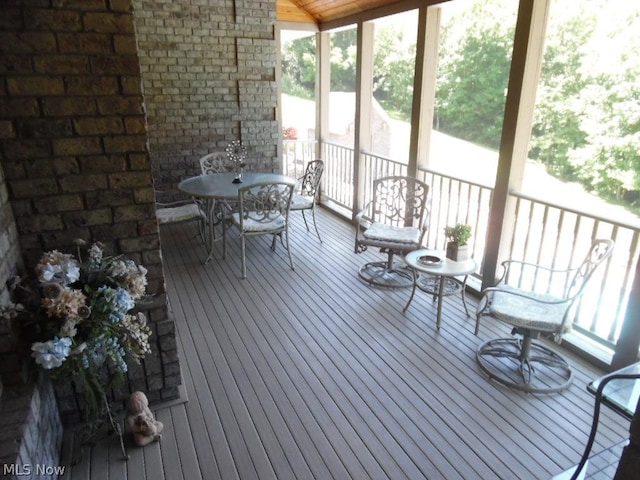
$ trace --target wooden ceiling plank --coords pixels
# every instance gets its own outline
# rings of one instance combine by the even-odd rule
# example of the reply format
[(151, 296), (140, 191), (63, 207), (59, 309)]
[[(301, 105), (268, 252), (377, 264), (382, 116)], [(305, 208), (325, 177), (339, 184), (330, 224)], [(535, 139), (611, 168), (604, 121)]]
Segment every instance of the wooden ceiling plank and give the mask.
[[(451, 0), (277, 0), (278, 11), (277, 15), (278, 21), (282, 21), (293, 18), (308, 18), (308, 21), (313, 21), (319, 25), (321, 30), (328, 30), (355, 23), (359, 21), (367, 21), (384, 16), (421, 7), (427, 5), (432, 5), (446, 2)], [(292, 9), (299, 9), (300, 17)]]

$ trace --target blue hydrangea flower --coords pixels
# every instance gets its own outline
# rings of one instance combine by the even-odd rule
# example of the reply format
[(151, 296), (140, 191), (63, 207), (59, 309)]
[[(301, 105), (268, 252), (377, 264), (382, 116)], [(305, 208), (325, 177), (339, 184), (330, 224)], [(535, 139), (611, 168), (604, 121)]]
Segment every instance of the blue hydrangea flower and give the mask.
[(98, 307), (98, 311), (108, 312), (108, 318), (111, 323), (118, 323), (124, 318), (126, 313), (136, 305), (130, 294), (124, 289), (119, 287), (115, 289), (107, 286), (103, 286), (98, 289), (99, 296), (97, 300)]
[(72, 340), (70, 338), (64, 337), (60, 338), (56, 337), (54, 339), (46, 342), (35, 342), (32, 346), (32, 355), (37, 364), (41, 365), (44, 369), (52, 369), (61, 366), (70, 353)]

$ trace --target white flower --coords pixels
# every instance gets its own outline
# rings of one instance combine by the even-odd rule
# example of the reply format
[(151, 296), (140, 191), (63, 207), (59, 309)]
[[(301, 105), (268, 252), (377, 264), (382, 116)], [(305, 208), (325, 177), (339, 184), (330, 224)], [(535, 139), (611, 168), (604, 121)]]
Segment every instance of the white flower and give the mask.
[(127, 266), (125, 262), (121, 260), (118, 260), (113, 262), (109, 270), (110, 275), (114, 277), (121, 277), (126, 275), (128, 270)]
[(60, 275), (62, 272), (62, 267), (59, 265), (55, 265), (47, 264), (42, 266), (39, 270), (40, 272), (39, 276), (39, 280), (41, 283), (50, 282), (54, 281), (54, 279), (60, 279)]
[(53, 250), (44, 254), (36, 268), (40, 282), (44, 283), (49, 282), (55, 282), (67, 285), (74, 283), (80, 278), (80, 266), (77, 260), (71, 255), (62, 253), (56, 250)]
[(64, 264), (63, 268), (65, 272), (65, 278), (67, 284), (72, 284), (76, 282), (80, 277), (80, 269), (78, 263), (74, 261), (70, 262)]
[(46, 369), (51, 369), (56, 368), (62, 365), (67, 357), (70, 353), (71, 339), (65, 337), (61, 338), (56, 337), (52, 340), (45, 342), (35, 342), (31, 348), (33, 352), (32, 355), (37, 363)]

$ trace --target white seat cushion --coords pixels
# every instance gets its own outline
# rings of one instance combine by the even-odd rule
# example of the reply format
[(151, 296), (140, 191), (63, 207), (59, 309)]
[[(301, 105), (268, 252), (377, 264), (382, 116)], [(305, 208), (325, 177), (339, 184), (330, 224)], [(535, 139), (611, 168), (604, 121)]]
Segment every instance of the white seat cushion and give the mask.
[(362, 233), (365, 239), (377, 241), (390, 242), (410, 245), (419, 243), (421, 230), (416, 227), (404, 227), (387, 225), (379, 223), (374, 223)]
[(308, 197), (298, 194), (293, 194), (291, 202), (290, 210), (295, 210), (308, 209), (312, 208), (313, 204), (313, 200)]
[(173, 223), (202, 218), (202, 215), (197, 205), (191, 203), (173, 207), (163, 207), (156, 210), (156, 214), (159, 224)]
[[(505, 285), (497, 287), (505, 292), (494, 291), (491, 298), (490, 311), (491, 315), (517, 327), (530, 328), (541, 331), (564, 333), (570, 329), (570, 325), (565, 325), (564, 332), (558, 332), (567, 308), (567, 302), (552, 304), (538, 302), (536, 299), (547, 301), (560, 301), (560, 298), (548, 294), (534, 293)], [(520, 292), (535, 298), (533, 299), (511, 294), (507, 292)]]
[[(243, 218), (243, 230), (251, 232), (268, 231), (282, 229), (285, 225), (285, 218), (283, 215), (279, 214), (269, 221), (258, 221), (251, 218), (252, 217), (258, 218), (258, 214), (249, 212), (249, 218)], [(240, 213), (233, 213), (232, 217), (235, 224), (240, 225)]]

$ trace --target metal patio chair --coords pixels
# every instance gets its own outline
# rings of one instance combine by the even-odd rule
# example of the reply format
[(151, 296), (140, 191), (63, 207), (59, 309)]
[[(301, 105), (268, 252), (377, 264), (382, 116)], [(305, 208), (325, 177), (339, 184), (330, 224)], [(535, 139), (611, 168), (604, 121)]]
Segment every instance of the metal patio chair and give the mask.
[(550, 335), (557, 341), (571, 329), (570, 313), (583, 294), (586, 286), (596, 270), (613, 252), (614, 241), (607, 239), (597, 239), (592, 244), (584, 260), (577, 268), (558, 270), (531, 263), (508, 259), (502, 263), (504, 271), (496, 286), (484, 289), (477, 309), (475, 333), (479, 331), (480, 321), (483, 316), (490, 316), (512, 326), (512, 337), (495, 339), (483, 343), (475, 353), (480, 367), (489, 377), (506, 386), (523, 391), (535, 393), (552, 393), (564, 390), (572, 383), (573, 372), (567, 361), (558, 353), (535, 340), (542, 334)]
[[(261, 235), (273, 235), (271, 249), (275, 252), (277, 239), (279, 237), (287, 252), (291, 269), (295, 269), (290, 249), (288, 229), (291, 200), (296, 182), (292, 180), (288, 182), (263, 182), (251, 184), (241, 187), (238, 192), (238, 202), (239, 208), (237, 212), (230, 214), (230, 225), (238, 228), (240, 232), (241, 248), (241, 257), (242, 279), (246, 278), (246, 238)], [(223, 221), (223, 258), (226, 258), (227, 221)]]
[(373, 198), (356, 217), (357, 222), (355, 244), (355, 253), (362, 253), (370, 247), (376, 247), (387, 256), (386, 261), (367, 262), (359, 271), (359, 276), (368, 283), (376, 286), (397, 288), (413, 286), (413, 273), (400, 262), (395, 261), (395, 255), (403, 255), (422, 246), (423, 239), (427, 229), (428, 217), (428, 210), (427, 206), (429, 187), (426, 183), (411, 177), (397, 176), (391, 176), (374, 180), (373, 185)]
[(321, 160), (315, 160), (308, 163), (306, 169), (305, 174), (297, 180), (300, 182), (300, 191), (295, 193), (292, 198), (290, 211), (301, 211), (307, 231), (310, 231), (305, 215), (305, 211), (311, 211), (314, 226), (318, 239), (322, 244), (322, 241), (317, 227), (315, 215), (315, 209), (317, 200), (317, 196), (321, 179), (324, 169), (324, 162)]

